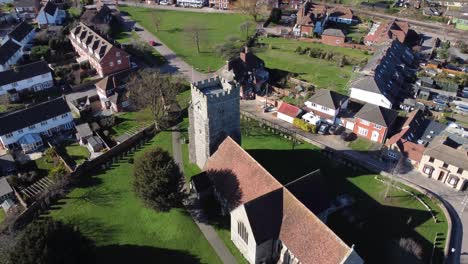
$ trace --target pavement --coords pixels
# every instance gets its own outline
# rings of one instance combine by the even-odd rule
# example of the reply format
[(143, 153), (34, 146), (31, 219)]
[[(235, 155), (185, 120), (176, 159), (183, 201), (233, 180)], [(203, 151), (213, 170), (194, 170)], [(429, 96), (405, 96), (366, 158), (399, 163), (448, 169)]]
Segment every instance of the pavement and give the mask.
[[(213, 227), (207, 223), (206, 218), (203, 212), (198, 203), (198, 201), (194, 195), (190, 195), (186, 200), (184, 204), (194, 221), (201, 231), (207, 240), (213, 248), (218, 256), (224, 264), (236, 264), (237, 262), (233, 255), (225, 245), (222, 239), (218, 235)], [(183, 171), (184, 165), (183, 167), (182, 150), (180, 140), (180, 132), (173, 130), (172, 135), (173, 157), (176, 162)]]

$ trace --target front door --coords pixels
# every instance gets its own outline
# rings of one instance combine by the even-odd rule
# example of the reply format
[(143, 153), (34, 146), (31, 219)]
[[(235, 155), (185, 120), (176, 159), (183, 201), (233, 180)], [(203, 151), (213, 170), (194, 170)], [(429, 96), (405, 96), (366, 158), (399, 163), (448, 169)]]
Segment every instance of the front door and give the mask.
[(442, 171), (439, 173), (438, 180), (439, 181), (443, 181), (445, 173)]
[(372, 134), (371, 139), (372, 141), (377, 142), (379, 137), (379, 132), (377, 131), (373, 131)]

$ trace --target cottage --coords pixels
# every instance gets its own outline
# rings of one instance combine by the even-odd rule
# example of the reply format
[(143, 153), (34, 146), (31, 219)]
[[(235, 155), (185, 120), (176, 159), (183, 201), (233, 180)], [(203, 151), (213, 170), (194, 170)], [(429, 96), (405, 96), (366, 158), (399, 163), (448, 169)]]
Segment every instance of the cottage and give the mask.
[(5, 154), (1, 156), (0, 157), (0, 177), (9, 175), (13, 174), (16, 170), (15, 160), (11, 154)]
[(302, 112), (302, 111), (299, 107), (283, 102), (280, 106), (277, 113), (277, 117), (282, 120), (292, 124), (295, 118), (297, 118)]
[(341, 29), (340, 29), (329, 28), (324, 30), (321, 36), (322, 43), (325, 44), (333, 46), (340, 46), (344, 44), (345, 42), (345, 36)]
[(390, 130), (396, 119), (398, 114), (396, 111), (379, 106), (367, 103), (355, 114), (355, 118), (354, 123), (352, 127), (353, 132), (359, 136), (363, 137), (372, 141), (380, 143), (384, 143)]
[[(294, 184), (283, 186), (232, 139), (228, 137), (223, 142), (204, 167), (205, 174), (212, 182), (214, 195), (221, 205), (223, 213), (230, 213), (231, 223), (231, 239), (236, 246), (249, 263), (299, 263), (308, 264), (312, 263), (331, 264), (359, 264), (363, 262), (354, 250), (346, 245), (338, 236), (323, 223), (307, 205), (313, 204), (299, 200), (309, 197), (299, 188), (294, 188)], [(307, 184), (314, 181), (301, 181), (295, 184), (305, 184), (314, 189), (318, 187)], [(315, 210), (322, 211), (327, 207), (326, 203), (324, 207), (314, 205)]]
[(50, 25), (62, 25), (64, 21), (66, 18), (66, 12), (57, 7), (53, 2), (49, 1), (47, 1), (45, 5), (41, 8), (36, 18), (37, 21), (40, 27), (46, 27)]
[(429, 145), (424, 153), (418, 168), (420, 172), (428, 177), (445, 184), (457, 190), (467, 190), (468, 174), (468, 150), (466, 144), (459, 144), (448, 137), (444, 136), (439, 136)]
[(103, 77), (111, 74), (130, 69), (130, 57), (126, 52), (118, 48), (113, 45), (90, 28), (84, 24), (80, 22), (76, 27), (70, 30), (69, 38), (72, 45), (81, 58), (80, 60), (84, 60), (89, 61), (90, 65), (96, 70), (99, 76)]
[(0, 116), (0, 148), (9, 149), (20, 149), (26, 152), (33, 151), (43, 146), (42, 136), (50, 137), (57, 133), (70, 130), (74, 128), (73, 118), (67, 104), (63, 98), (57, 98), (12, 112), (10, 112)]
[(327, 89), (318, 89), (314, 95), (305, 102), (306, 111), (311, 112), (316, 116), (320, 117), (321, 120), (330, 124), (341, 123), (339, 117), (340, 113), (346, 110), (348, 105), (349, 99), (348, 97)]
[(45, 61), (38, 61), (32, 63), (21, 66), (15, 67), (12, 69), (6, 71), (0, 72), (0, 96), (5, 95), (10, 91), (14, 90), (21, 93), (21, 92), (30, 91), (35, 92), (40, 91), (54, 87), (54, 81), (52, 75), (51, 70)]
[(378, 24), (374, 24), (368, 34), (364, 39), (364, 43), (367, 45), (380, 44), (384, 43), (390, 40), (397, 40), (401, 42), (401, 43), (405, 43), (409, 30), (409, 25), (407, 22), (401, 21), (395, 19), (391, 21)]
[(1, 177), (0, 180), (0, 203), (2, 203), (6, 200), (10, 199), (14, 199), (14, 192), (7, 180), (6, 177)]

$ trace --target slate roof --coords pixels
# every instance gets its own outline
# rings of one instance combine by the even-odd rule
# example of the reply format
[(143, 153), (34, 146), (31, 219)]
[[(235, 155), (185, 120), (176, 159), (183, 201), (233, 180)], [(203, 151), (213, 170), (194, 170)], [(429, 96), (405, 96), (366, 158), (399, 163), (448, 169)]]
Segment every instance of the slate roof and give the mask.
[(321, 105), (334, 110), (338, 109), (344, 101), (345, 102), (348, 98), (348, 97), (344, 95), (338, 93), (327, 89), (320, 89), (316, 91), (316, 92), (308, 101)]
[(80, 137), (88, 137), (93, 135), (93, 133), (88, 123), (82, 123), (84, 124), (76, 125), (75, 127)]
[(301, 110), (299, 107), (283, 102), (280, 107), (279, 106), (278, 112), (283, 114), (294, 118), (298, 116), (301, 112)]
[(6, 71), (0, 72), (0, 86), (27, 79), (47, 73), (52, 72), (48, 65), (45, 61), (38, 61), (32, 63), (16, 67), (16, 69), (11, 69)]
[(47, 2), (41, 9), (41, 11), (43, 11), (48, 14), (52, 16), (54, 16), (55, 12), (57, 8), (57, 6), (53, 3), (51, 1), (47, 1)]
[(6, 195), (13, 192), (13, 190), (9, 184), (6, 178), (5, 177), (1, 177), (3, 178), (0, 178), (0, 196)]
[(15, 0), (14, 2), (14, 6), (17, 7), (34, 7), (35, 5), (35, 0)]
[(20, 50), (21, 48), (21, 46), (16, 43), (10, 39), (9, 39), (1, 46), (0, 47), (0, 64), (5, 64), (12, 56), (14, 54)]
[(396, 111), (372, 104), (367, 103), (356, 113), (355, 117), (364, 120), (389, 128), (394, 122), (398, 115)]
[(345, 36), (341, 29), (328, 28), (323, 31), (322, 35), (328, 36), (345, 37)]
[(59, 116), (66, 113), (71, 112), (67, 104), (63, 98), (59, 97), (59, 98), (54, 99), (31, 106), (27, 107), (23, 109), (12, 112), (6, 113), (0, 116), (0, 135), (4, 135), (11, 132), (34, 125), (48, 119)]
[(436, 158), (436, 159), (444, 161), (444, 162), (466, 170), (468, 170), (468, 155), (467, 151), (462, 148), (458, 149), (445, 145), (444, 143), (446, 139), (444, 136), (440, 136), (430, 144), (424, 153), (425, 155)]
[(13, 29), (8, 35), (10, 38), (20, 42), (30, 33), (35, 30), (30, 24), (24, 21), (25, 22), (22, 22)]

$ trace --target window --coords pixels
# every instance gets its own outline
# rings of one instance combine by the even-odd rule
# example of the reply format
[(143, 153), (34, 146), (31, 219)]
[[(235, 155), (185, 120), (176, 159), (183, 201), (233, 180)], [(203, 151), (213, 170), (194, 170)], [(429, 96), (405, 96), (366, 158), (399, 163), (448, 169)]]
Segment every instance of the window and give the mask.
[(325, 111), (328, 111), (330, 109), (324, 106), (322, 106), (321, 109)]
[(428, 175), (431, 175), (433, 170), (433, 168), (429, 166), (425, 166), (423, 169), (423, 172)]
[(358, 127), (358, 134), (359, 134), (363, 136), (367, 136), (368, 132), (368, 130), (364, 128), (360, 127)]
[(448, 164), (446, 163), (444, 163), (442, 167), (444, 168), (448, 168)]
[(68, 114), (64, 114), (60, 117), (65, 118), (69, 115)]
[(11, 82), (12, 87), (17, 87), (18, 85), (18, 83), (17, 82), (13, 82), (12, 84)]
[(17, 130), (18, 135), (19, 134), (22, 134), (23, 133), (23, 129), (21, 129)]
[(381, 125), (376, 124), (374, 125), (376, 129), (380, 130), (382, 127)]
[(435, 160), (435, 158), (434, 157), (430, 157), (429, 160), (429, 162), (433, 163)]
[(57, 119), (57, 117), (53, 117), (53, 120), (56, 121)]
[(246, 244), (248, 244), (248, 233), (245, 226), (242, 222), (238, 221), (238, 232), (239, 236), (243, 239)]
[(114, 62), (112, 60), (109, 64), (110, 67), (113, 67), (114, 66)]
[[(116, 56), (119, 57), (120, 57), (120, 52), (116, 52)], [(118, 64), (120, 64), (119, 62)]]
[(47, 121), (42, 121), (44, 122), (41, 122), (42, 127), (43, 126), (47, 124)]
[(457, 174), (462, 174), (463, 173), (463, 169), (461, 168), (460, 167), (457, 171)]
[(121, 65), (120, 64), (123, 62), (121, 60), (117, 60), (117, 64)]
[(10, 138), (14, 135), (12, 133), (8, 133), (4, 136), (6, 136), (6, 138)]
[(35, 129), (35, 125), (30, 125), (32, 126), (29, 126), (30, 131), (31, 130)]
[(363, 126), (364, 125), (368, 126), (370, 123), (368, 121), (360, 119), (360, 122)]

